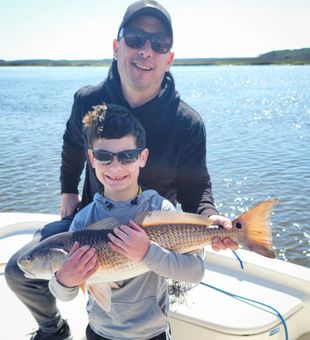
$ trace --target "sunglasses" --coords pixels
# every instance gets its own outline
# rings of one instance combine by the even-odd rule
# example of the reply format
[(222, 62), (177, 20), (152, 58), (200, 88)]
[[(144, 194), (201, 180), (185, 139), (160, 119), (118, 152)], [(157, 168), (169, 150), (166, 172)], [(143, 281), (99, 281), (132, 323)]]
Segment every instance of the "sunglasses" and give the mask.
[(91, 149), (94, 158), (102, 164), (104, 165), (108, 165), (112, 163), (115, 156), (119, 162), (124, 165), (132, 163), (138, 160), (140, 154), (142, 150), (143, 149), (137, 148), (136, 149), (126, 150), (119, 152), (115, 153), (107, 151), (102, 149), (97, 150)]
[(150, 41), (152, 49), (156, 52), (161, 54), (165, 54), (171, 49), (172, 45), (172, 37), (164, 33), (149, 33), (142, 30), (134, 29), (126, 29), (122, 28), (119, 34), (119, 39), (124, 38), (126, 45), (131, 48), (136, 49), (140, 48), (145, 45), (146, 39)]

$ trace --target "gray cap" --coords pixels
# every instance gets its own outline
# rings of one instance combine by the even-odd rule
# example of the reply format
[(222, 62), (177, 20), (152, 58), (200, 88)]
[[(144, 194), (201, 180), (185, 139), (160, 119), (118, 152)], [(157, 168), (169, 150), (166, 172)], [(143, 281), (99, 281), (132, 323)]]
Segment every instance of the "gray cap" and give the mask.
[(126, 11), (121, 24), (119, 28), (117, 37), (119, 38), (120, 31), (128, 25), (131, 21), (139, 16), (144, 15), (152, 16), (157, 18), (164, 24), (166, 28), (168, 33), (173, 37), (171, 18), (167, 10), (161, 5), (157, 2), (152, 0), (142, 0), (133, 3), (128, 7)]

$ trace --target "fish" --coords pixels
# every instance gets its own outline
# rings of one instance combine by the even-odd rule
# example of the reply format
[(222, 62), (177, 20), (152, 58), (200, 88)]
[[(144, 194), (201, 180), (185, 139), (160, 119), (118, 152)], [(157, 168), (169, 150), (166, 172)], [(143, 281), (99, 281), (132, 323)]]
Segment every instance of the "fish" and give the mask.
[[(239, 246), (269, 258), (275, 258), (276, 254), (272, 246), (271, 217), (273, 207), (278, 203), (278, 199), (274, 198), (261, 202), (232, 221), (232, 229), (227, 229), (214, 225), (211, 219), (202, 215), (177, 211), (140, 211), (133, 220), (144, 229), (151, 241), (155, 242), (167, 250), (184, 254), (197, 252), (210, 243), (214, 237), (229, 238), (236, 242)], [(88, 245), (94, 248), (100, 265), (98, 269), (81, 288), (88, 289), (100, 307), (107, 311), (111, 309), (111, 290), (119, 287), (117, 282), (135, 277), (149, 271), (148, 267), (140, 261), (134, 261), (108, 247), (109, 240), (107, 234), (112, 232), (113, 228), (120, 226), (120, 221), (111, 217), (99, 221), (89, 226), (84, 231), (64, 232), (51, 236), (39, 243), (29, 250), (18, 259), (18, 265), (26, 277), (36, 279), (51, 279), (54, 273), (59, 269), (76, 240), (81, 246)]]

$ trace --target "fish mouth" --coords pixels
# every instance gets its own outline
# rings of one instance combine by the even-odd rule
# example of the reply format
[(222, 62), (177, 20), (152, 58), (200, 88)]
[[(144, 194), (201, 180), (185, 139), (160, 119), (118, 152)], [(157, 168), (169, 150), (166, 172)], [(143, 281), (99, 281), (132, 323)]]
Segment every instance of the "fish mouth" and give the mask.
[(35, 275), (32, 274), (28, 272), (24, 272), (24, 276), (27, 278), (31, 279), (35, 279), (36, 278)]
[(36, 278), (35, 275), (28, 270), (27, 269), (26, 267), (19, 262), (18, 261), (18, 265), (20, 269), (24, 272), (24, 276), (27, 278), (34, 279)]
[(27, 270), (28, 269), (22, 268), (23, 272), (24, 270), (24, 276), (27, 278), (34, 279), (37, 277), (32, 273)]

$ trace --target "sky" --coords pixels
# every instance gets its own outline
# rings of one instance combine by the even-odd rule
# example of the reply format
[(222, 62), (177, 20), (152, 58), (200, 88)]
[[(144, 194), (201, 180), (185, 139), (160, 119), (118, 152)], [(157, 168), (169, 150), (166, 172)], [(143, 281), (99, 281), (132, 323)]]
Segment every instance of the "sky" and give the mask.
[[(171, 14), (174, 32), (174, 42), (173, 49), (176, 58), (213, 58), (236, 57), (254, 57), (273, 50), (294, 49), (310, 47), (310, 0), (161, 0), (160, 2)], [(117, 34), (118, 28), (127, 7), (134, 1), (128, 0), (0, 0), (0, 59), (7, 60), (34, 59), (97, 59), (112, 58), (112, 43)]]

